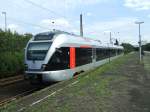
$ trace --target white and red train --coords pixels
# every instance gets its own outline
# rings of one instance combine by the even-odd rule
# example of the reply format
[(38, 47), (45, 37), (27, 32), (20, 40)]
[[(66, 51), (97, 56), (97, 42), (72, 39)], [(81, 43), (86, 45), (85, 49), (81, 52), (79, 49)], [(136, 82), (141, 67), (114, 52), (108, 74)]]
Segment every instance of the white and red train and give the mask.
[(110, 45), (106, 44), (102, 44), (101, 42), (87, 38), (84, 38), (76, 35), (61, 31), (56, 30), (52, 31), (43, 33), (40, 33), (34, 36), (29, 41), (25, 49), (25, 63), (26, 69), (25, 71), (26, 77), (30, 78), (31, 80), (35, 79), (46, 82), (49, 81), (60, 81), (72, 78), (72, 77), (78, 73), (89, 70), (96, 67), (108, 62), (113, 59), (123, 54), (123, 47), (121, 46)]

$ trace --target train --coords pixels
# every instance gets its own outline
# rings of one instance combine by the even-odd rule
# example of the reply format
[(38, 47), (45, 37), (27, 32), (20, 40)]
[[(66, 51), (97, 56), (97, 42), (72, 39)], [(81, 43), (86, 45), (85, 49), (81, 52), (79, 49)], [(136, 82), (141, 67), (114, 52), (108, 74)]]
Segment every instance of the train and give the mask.
[(89, 38), (81, 37), (81, 36), (70, 33), (63, 31), (57, 30), (53, 30), (51, 31), (39, 33), (32, 37), (28, 42), (25, 48), (25, 77), (29, 79), (30, 81), (47, 82), (57, 82), (69, 79), (73, 77), (82, 72), (90, 70), (106, 63), (124, 54), (123, 53), (124, 48), (121, 46), (110, 44), (103, 44), (101, 41)]

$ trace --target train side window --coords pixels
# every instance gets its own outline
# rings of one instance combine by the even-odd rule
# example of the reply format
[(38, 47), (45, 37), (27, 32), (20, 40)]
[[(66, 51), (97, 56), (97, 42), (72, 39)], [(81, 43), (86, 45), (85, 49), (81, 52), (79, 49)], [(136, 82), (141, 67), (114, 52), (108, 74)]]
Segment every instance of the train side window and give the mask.
[(114, 55), (114, 49), (110, 49), (110, 57), (113, 57)]
[(84, 65), (90, 63), (92, 63), (92, 48), (76, 48), (76, 66), (79, 66)]
[(110, 56), (109, 49), (106, 49), (106, 58), (109, 58)]
[(97, 48), (96, 49), (96, 61), (97, 61), (108, 58), (109, 56), (109, 49)]

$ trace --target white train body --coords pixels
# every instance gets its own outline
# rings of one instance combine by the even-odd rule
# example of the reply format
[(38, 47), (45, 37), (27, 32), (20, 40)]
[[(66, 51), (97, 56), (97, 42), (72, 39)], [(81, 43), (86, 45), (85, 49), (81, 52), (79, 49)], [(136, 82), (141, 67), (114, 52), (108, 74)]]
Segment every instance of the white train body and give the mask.
[(41, 78), (39, 79), (45, 82), (50, 81), (59, 81), (66, 80), (72, 78), (75, 74), (80, 72), (82, 71), (86, 71), (101, 65), (117, 57), (122, 54), (123, 48), (124, 47), (119, 46), (104, 44), (103, 44), (98, 41), (78, 36), (64, 32), (58, 31), (53, 31), (49, 32), (43, 33), (38, 34), (31, 39), (30, 40), (27, 45), (25, 51), (25, 62), (26, 68), (25, 73), (27, 77), (32, 78)]

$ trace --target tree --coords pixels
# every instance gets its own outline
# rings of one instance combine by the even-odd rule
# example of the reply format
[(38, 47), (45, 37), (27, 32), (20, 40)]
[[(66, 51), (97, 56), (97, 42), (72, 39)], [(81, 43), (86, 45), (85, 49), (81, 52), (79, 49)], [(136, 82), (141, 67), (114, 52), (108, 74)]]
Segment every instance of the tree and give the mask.
[(126, 43), (122, 43), (122, 45), (124, 48), (124, 53), (126, 54), (131, 52), (134, 51), (134, 46), (130, 45), (132, 44)]
[(146, 43), (148, 44), (142, 46), (143, 50), (146, 51), (150, 51), (150, 43)]
[(12, 32), (9, 30), (8, 29), (5, 33), (1, 28), (0, 30), (0, 63), (1, 61), (0, 68), (0, 78), (8, 77), (14, 75), (21, 74), (19, 73), (23, 72), (24, 66), (24, 49), (28, 41), (32, 36), (32, 34), (27, 33), (23, 35), (20, 34), (16, 32)]

